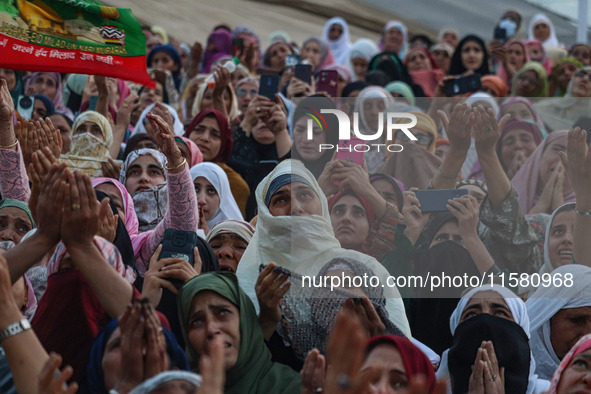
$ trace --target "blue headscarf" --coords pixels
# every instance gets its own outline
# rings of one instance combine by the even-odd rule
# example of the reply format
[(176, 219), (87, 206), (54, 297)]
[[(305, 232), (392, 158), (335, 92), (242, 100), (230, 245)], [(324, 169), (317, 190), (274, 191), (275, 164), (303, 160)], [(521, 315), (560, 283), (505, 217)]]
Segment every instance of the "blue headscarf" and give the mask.
[(181, 79), (180, 72), (181, 74), (181, 58), (179, 53), (173, 45), (167, 44), (165, 45), (159, 45), (153, 48), (150, 52), (147, 58), (147, 63), (148, 67), (152, 67), (153, 57), (159, 52), (163, 51), (167, 53), (172, 59), (174, 63), (176, 63), (178, 67), (176, 71), (172, 73), (173, 78), (175, 83), (175, 87), (179, 90)]
[(42, 94), (34, 94), (33, 97), (40, 100), (44, 103), (46, 110), (46, 117), (50, 116), (55, 112), (55, 108), (53, 102), (46, 96)]

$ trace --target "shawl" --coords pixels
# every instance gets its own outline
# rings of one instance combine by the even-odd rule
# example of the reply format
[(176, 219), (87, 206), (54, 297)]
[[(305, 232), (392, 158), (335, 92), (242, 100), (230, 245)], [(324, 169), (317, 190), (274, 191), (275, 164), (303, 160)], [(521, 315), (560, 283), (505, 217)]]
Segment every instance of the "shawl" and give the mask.
[[(304, 275), (315, 275), (329, 261), (335, 258), (349, 258), (359, 261), (383, 280), (388, 276), (386, 269), (372, 257), (355, 251), (342, 249), (334, 234), (330, 219), (327, 200), (315, 179), (302, 163), (296, 160), (284, 160), (275, 167), (273, 171), (262, 180), (256, 190), (256, 199), (258, 207), (258, 217), (256, 231), (238, 266), (237, 272), (241, 285), (258, 309), (258, 303), (254, 289), (259, 273), (259, 266), (273, 261), (278, 265)], [(269, 188), (274, 180), (282, 176), (291, 174), (304, 178), (320, 199), (322, 208), (321, 215), (287, 216), (272, 216), (265, 202)], [(407, 336), (411, 336), (402, 301), (396, 287), (384, 287), (386, 302), (385, 308), (390, 320)]]
[(507, 88), (506, 84), (500, 77), (492, 75), (486, 75), (481, 78), (482, 87), (486, 87), (490, 89), (495, 93), (496, 97), (505, 97), (507, 92)]
[(547, 53), (546, 49), (539, 41), (535, 40), (530, 40), (525, 43), (527, 49), (531, 46), (535, 46), (539, 48), (543, 56), (539, 59), (534, 59), (530, 57), (530, 61), (537, 61), (542, 64), (545, 70), (547, 75), (551, 74), (553, 65), (550, 57)]
[(217, 210), (212, 218), (207, 220), (208, 227), (211, 228), (221, 221), (230, 220), (243, 220), (243, 217), (231, 192), (229, 180), (224, 170), (217, 164), (209, 162), (204, 162), (192, 167), (190, 170), (191, 177), (194, 182), (197, 177), (204, 177), (210, 182), (217, 192), (219, 197), (219, 205)]
[(407, 99), (409, 105), (414, 106), (416, 102), (416, 98), (412, 89), (407, 83), (400, 81), (391, 82), (384, 87), (388, 92), (393, 93), (397, 93), (401, 95)]
[(181, 78), (181, 69), (182, 67), (181, 58), (178, 51), (173, 45), (169, 44), (159, 45), (153, 48), (150, 52), (147, 57), (147, 66), (152, 68), (152, 61), (155, 55), (159, 52), (165, 52), (173, 61), (177, 66), (177, 70), (172, 73), (173, 78), (176, 89), (178, 90), (180, 86)]
[[(197, 114), (196, 117), (200, 113), (209, 109), (202, 109), (201, 105), (206, 92), (209, 88), (208, 83), (203, 83), (199, 88), (195, 97), (192, 108), (187, 110), (190, 110), (190, 114)], [(238, 107), (238, 102), (234, 87), (228, 82), (227, 89), (230, 95), (231, 106), (228, 112), (228, 116), (229, 120), (233, 120), (239, 117), (241, 113)], [(185, 116), (188, 117), (189, 113)]]
[(502, 118), (507, 112), (508, 108), (511, 104), (518, 103), (522, 103), (527, 106), (532, 115), (533, 118), (539, 129), (542, 134), (543, 140), (547, 135), (544, 124), (539, 114), (532, 103), (532, 102), (523, 97), (518, 96), (507, 98), (500, 107), (500, 111), (498, 115), (498, 119)]
[(509, 131), (517, 129), (526, 131), (531, 134), (537, 147), (545, 137), (541, 130), (539, 128), (537, 124), (531, 121), (527, 120), (512, 120), (514, 119), (508, 121), (502, 131), (501, 137), (497, 143), (496, 150), (499, 159), (504, 169), (506, 165), (503, 161), (501, 155), (502, 145), (502, 141)]
[(126, 185), (127, 177), (127, 171), (130, 165), (132, 165), (140, 156), (149, 155), (153, 157), (159, 166), (164, 173), (167, 163), (167, 159), (162, 152), (152, 149), (148, 148), (142, 148), (133, 151), (128, 155), (126, 159), (123, 163), (121, 167), (119, 182), (124, 185)]
[[(324, 26), (322, 37), (323, 40), (328, 43), (334, 57), (335, 62), (340, 65), (346, 65), (349, 58), (349, 54), (351, 47), (348, 24), (342, 17), (334, 17), (329, 19)], [(338, 40), (332, 41), (329, 38), (329, 31), (333, 25), (340, 25), (343, 31)]]
[[(557, 139), (566, 137), (569, 130), (559, 130), (551, 133), (548, 136), (534, 151), (514, 176), (511, 181), (519, 196), (519, 201), (521, 208), (524, 213), (528, 213), (534, 206), (539, 198), (538, 191), (538, 184), (540, 180), (540, 163), (546, 148)], [(569, 192), (565, 191), (564, 198), (565, 203), (575, 201), (575, 195), (574, 191)]]
[(209, 73), (211, 70), (211, 66), (214, 56), (218, 54), (227, 55), (232, 55), (232, 34), (224, 29), (217, 29), (209, 35), (203, 56), (201, 68), (201, 73)]
[[(525, 42), (519, 39), (511, 39), (505, 44), (505, 48), (508, 50), (511, 45), (516, 44), (521, 46), (524, 53), (525, 59), (524, 65), (530, 61), (529, 54)], [(505, 68), (501, 61), (498, 66), (497, 77), (503, 81), (506, 86), (511, 87), (513, 81), (509, 77)], [(501, 95), (503, 96), (497, 95), (500, 97), (505, 96), (505, 94)]]
[(572, 274), (573, 286), (559, 286), (541, 287), (526, 301), (527, 311), (530, 318), (531, 347), (537, 367), (536, 372), (544, 379), (550, 379), (560, 364), (560, 360), (555, 353), (550, 338), (551, 332), (549, 320), (561, 310), (580, 307), (591, 306), (591, 268), (581, 265), (574, 264), (558, 267), (551, 273), (565, 279), (565, 274)]
[(548, 243), (553, 221), (557, 214), (566, 210), (571, 209), (575, 206), (575, 202), (569, 202), (557, 208), (552, 214), (550, 218), (547, 223), (544, 238), (544, 254), (543, 256), (544, 262), (539, 272), (541, 274), (547, 273), (551, 273), (556, 267), (553, 266), (550, 260), (549, 253)]
[(240, 346), (238, 357), (236, 363), (226, 371), (224, 394), (274, 393), (297, 394), (301, 393), (302, 385), (300, 376), (286, 365), (271, 362), (271, 354), (264, 341), (263, 333), (260, 327), (253, 303), (239, 285), (235, 275), (226, 273), (207, 273), (198, 276), (187, 282), (180, 291), (178, 297), (179, 315), (182, 326), (183, 336), (187, 344), (186, 351), (192, 372), (198, 372), (199, 356), (190, 344), (188, 326), (194, 298), (201, 291), (212, 291), (225, 298), (236, 306), (239, 312)]

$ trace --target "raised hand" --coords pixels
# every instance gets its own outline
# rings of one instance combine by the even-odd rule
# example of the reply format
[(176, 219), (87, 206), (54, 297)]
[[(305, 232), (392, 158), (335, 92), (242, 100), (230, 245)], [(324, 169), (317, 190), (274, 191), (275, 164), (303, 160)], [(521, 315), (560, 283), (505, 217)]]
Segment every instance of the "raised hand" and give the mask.
[(447, 209), (458, 219), (459, 232), (462, 240), (466, 240), (469, 238), (478, 238), (477, 227), (479, 219), (479, 206), (475, 197), (468, 194), (464, 196), (448, 201)]
[(101, 204), (99, 214), (99, 226), (97, 235), (103, 238), (112, 243), (113, 243), (116, 237), (117, 225), (119, 216), (114, 214), (109, 204)]
[(270, 338), (276, 325), (281, 321), (281, 301), (291, 286), (291, 282), (288, 282), (289, 276), (284, 274), (274, 263), (270, 263), (264, 270), (260, 272), (255, 285), (255, 289), (261, 312), (259, 316), (259, 321), (263, 329), (266, 339)]
[(147, 116), (154, 130), (156, 131), (155, 135), (156, 141), (162, 151), (168, 160), (168, 173), (179, 173), (185, 170), (186, 165), (186, 161), (183, 157), (174, 139), (175, 135), (173, 127), (158, 115), (148, 113)]
[[(32, 212), (38, 227), (37, 232), (51, 241), (52, 244), (57, 244), (61, 237), (63, 210), (62, 204), (65, 199), (65, 195), (69, 192), (66, 182), (70, 174), (65, 163), (52, 165), (47, 173), (42, 177), (38, 178), (39, 182), (38, 188), (39, 193), (32, 194), (29, 203)], [(34, 154), (34, 165), (38, 156), (42, 156), (41, 151)]]
[(450, 142), (450, 150), (455, 149), (467, 152), (470, 146), (472, 134), (471, 133), (472, 125), (475, 115), (474, 115), (470, 106), (464, 103), (457, 103), (449, 119), (443, 110), (436, 111), (440, 117)]
[(224, 356), (224, 344), (222, 336), (217, 336), (210, 342), (208, 354), (200, 356), (199, 369), (203, 379), (200, 387), (197, 392), (197, 394), (223, 394), (224, 390), (225, 377)]
[(403, 204), (402, 213), (406, 226), (404, 233), (413, 245), (420, 235), (430, 215), (429, 213), (423, 214), (420, 208), (420, 202), (416, 196), (415, 192), (419, 189), (415, 187), (403, 192), (404, 203)]
[(6, 125), (10, 124), (10, 129), (12, 130), (13, 115), (15, 111), (14, 103), (10, 94), (6, 80), (0, 77), (0, 120), (3, 124), (0, 131), (0, 144), (3, 146), (8, 146), (3, 140), (2, 136), (6, 134), (9, 130), (5, 128), (5, 123)]
[(59, 368), (63, 361), (60, 355), (52, 352), (44, 367), (43, 368), (39, 377), (39, 385), (38, 394), (73, 394), (77, 392), (78, 386), (75, 381), (68, 386), (67, 381), (73, 376), (73, 367), (67, 366), (60, 371)]
[(19, 142), (24, 163), (27, 169), (32, 160), (32, 154), (38, 150), (42, 148), (42, 146), (38, 135), (35, 131), (34, 121), (24, 120), (16, 123), (15, 129), (15, 133), (16, 137)]
[(475, 146), (479, 156), (486, 154), (496, 154), (495, 148), (497, 143), (500, 138), (503, 129), (506, 123), (510, 118), (509, 114), (504, 115), (498, 122), (492, 108), (485, 109), (482, 105), (479, 105), (473, 109), (474, 116), (473, 129), (475, 141)]
[(344, 307), (357, 316), (364, 330), (367, 337), (372, 337), (384, 334), (386, 328), (385, 325), (380, 318), (375, 308), (371, 302), (366, 296), (358, 299), (349, 299), (345, 302)]
[(104, 177), (112, 178), (118, 180), (119, 180), (120, 176), (121, 169), (119, 165), (113, 159), (109, 157), (106, 162), (101, 162), (101, 166), (102, 172)]
[(561, 161), (565, 169), (577, 198), (577, 208), (581, 211), (591, 211), (591, 154), (586, 141), (587, 132), (577, 127), (570, 130), (568, 134), (567, 153), (560, 152)]
[(317, 349), (312, 349), (307, 355), (300, 373), (302, 380), (302, 394), (311, 394), (318, 393), (324, 384), (326, 359)]
[(59, 158), (63, 146), (63, 142), (60, 131), (54, 126), (50, 118), (45, 118), (45, 120), (35, 122), (36, 133), (39, 137), (40, 145), (41, 148), (48, 147), (51, 151), (54, 157)]

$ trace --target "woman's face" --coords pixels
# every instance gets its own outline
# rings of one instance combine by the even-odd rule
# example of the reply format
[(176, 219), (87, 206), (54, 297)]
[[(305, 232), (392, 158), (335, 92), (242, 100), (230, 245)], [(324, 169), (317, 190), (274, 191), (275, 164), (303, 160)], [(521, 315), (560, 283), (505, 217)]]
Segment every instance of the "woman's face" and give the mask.
[(197, 196), (199, 209), (202, 210), (204, 216), (206, 220), (211, 219), (216, 214), (219, 207), (220, 201), (220, 197), (217, 191), (213, 185), (204, 177), (200, 176), (195, 179), (194, 182), (195, 189)]
[(370, 225), (367, 211), (357, 197), (349, 195), (345, 195), (338, 200), (333, 207), (330, 213), (331, 223), (335, 233), (335, 237), (340, 241), (342, 248), (358, 250), (362, 248), (364, 242), (369, 234), (369, 227)]
[(591, 97), (591, 71), (585, 70), (578, 70), (574, 75), (572, 90), (572, 95), (575, 97)]
[(379, 128), (379, 115), (386, 110), (386, 105), (384, 99), (378, 98), (367, 98), (363, 100), (363, 105), (364, 117), (368, 127), (369, 127), (370, 131), (377, 131)]
[(535, 61), (539, 61), (542, 59), (543, 53), (541, 48), (537, 45), (528, 45), (527, 48), (529, 54), (530, 60)]
[(407, 59), (407, 65), (408, 71), (414, 71), (429, 70), (432, 68), (427, 56), (423, 51), (419, 50), (415, 50), (410, 52)]
[(232, 86), (234, 86), (235, 87), (238, 82), (239, 81), (244, 78), (248, 76), (246, 72), (242, 69), (241, 68), (237, 68), (234, 72), (231, 73), (231, 80)]
[(29, 95), (38, 94), (42, 94), (53, 100), (57, 93), (57, 81), (49, 74), (44, 73), (40, 73), (30, 87), (27, 93)]
[(42, 100), (35, 98), (34, 101), (34, 105), (32, 117), (32, 120), (36, 121), (44, 119), (47, 115), (47, 109), (44, 102)]
[(573, 253), (575, 211), (573, 209), (560, 212), (555, 216), (551, 226), (548, 241), (548, 246), (549, 258), (552, 265), (555, 268), (572, 263)]
[(501, 141), (501, 159), (503, 164), (508, 167), (517, 153), (517, 152), (522, 151), (527, 159), (537, 146), (531, 133), (522, 129), (513, 129), (506, 133)]
[(362, 81), (365, 80), (365, 75), (367, 71), (369, 65), (368, 61), (363, 58), (357, 57), (356, 57), (351, 60), (354, 72), (357, 77), (357, 79)]
[(220, 265), (220, 269), (235, 272), (240, 261), (248, 245), (246, 241), (236, 234), (232, 233), (226, 233), (217, 235), (209, 241), (210, 245), (217, 257)]
[(462, 63), (467, 70), (471, 71), (475, 71), (479, 69), (482, 65), (484, 57), (483, 51), (480, 45), (475, 41), (467, 41), (463, 46), (461, 50), (461, 59)]
[[(540, 166), (540, 180), (544, 186), (549, 180), (552, 174), (552, 173), (560, 162), (559, 152), (566, 152), (567, 142), (567, 136), (559, 138), (555, 140), (546, 147), (542, 155)], [(568, 177), (565, 177), (565, 183), (568, 179)]]
[(414, 127), (411, 131), (413, 135), (418, 139), (416, 140), (410, 140), (403, 131), (399, 130), (394, 135), (394, 143), (399, 144), (414, 144), (418, 145), (422, 149), (427, 150), (433, 141), (433, 136), (427, 132)]
[(335, 41), (339, 39), (343, 33), (343, 27), (339, 24), (334, 23), (336, 24), (331, 25), (329, 30), (328, 37), (330, 41)]
[(454, 48), (458, 45), (459, 38), (455, 32), (448, 31), (443, 34), (442, 38), (442, 42), (448, 43), (449, 44)]
[(270, 64), (272, 68), (281, 69), (285, 68), (285, 60), (287, 55), (292, 53), (288, 45), (283, 43), (281, 43), (273, 46), (271, 50), (270, 59)]
[(384, 35), (384, 52), (393, 52), (397, 54), (399, 53), (403, 45), (403, 34), (401, 30), (396, 27), (391, 27)]
[(289, 216), (322, 215), (322, 205), (320, 199), (311, 187), (304, 183), (300, 182), (293, 182), (280, 188), (271, 198), (268, 209), (272, 216)]
[(163, 170), (154, 157), (150, 153), (139, 157), (128, 166), (126, 174), (126, 188), (131, 195), (132, 195), (139, 191), (148, 189), (160, 185), (166, 181)]
[(266, 123), (260, 118), (259, 118), (256, 125), (251, 129), (252, 137), (259, 143), (265, 145), (271, 144), (275, 142), (276, 137), (274, 133), (270, 131)]
[(462, 239), (459, 230), (458, 222), (454, 220), (450, 220), (443, 224), (436, 233), (429, 247), (430, 248), (447, 241), (451, 241), (455, 242), (464, 247)]
[(540, 86), (541, 82), (536, 72), (532, 70), (528, 70), (518, 76), (517, 81), (517, 95), (524, 97), (535, 97)]
[[(567, 62), (562, 65), (559, 73), (558, 80), (560, 87), (564, 90), (566, 90), (570, 81), (573, 77), (577, 70), (577, 66), (571, 63)], [(575, 88), (574, 84), (572, 88)]]
[(583, 307), (563, 309), (557, 312), (550, 320), (550, 338), (552, 347), (558, 359), (562, 359), (581, 337), (591, 333), (591, 306), (585, 306)]
[(572, 49), (571, 56), (580, 61), (584, 65), (591, 65), (591, 48), (584, 45), (579, 45), (577, 46), (576, 46)]
[(238, 104), (238, 107), (243, 114), (246, 113), (248, 106), (257, 94), (258, 92), (258, 86), (252, 83), (242, 83), (236, 91)]
[(438, 68), (445, 72), (449, 69), (450, 62), (451, 60), (449, 55), (447, 51), (443, 50), (434, 50), (432, 53), (433, 58)]
[(89, 133), (102, 140), (104, 140), (103, 134), (100, 127), (95, 123), (90, 121), (86, 121), (79, 125), (78, 125), (76, 129), (74, 134), (76, 134)]
[(199, 148), (203, 156), (203, 161), (211, 161), (217, 156), (221, 148), (221, 132), (216, 118), (206, 117), (196, 126), (189, 136), (189, 139), (195, 143)]
[(11, 90), (15, 89), (16, 83), (16, 74), (13, 70), (9, 69), (0, 68), (0, 78), (4, 78), (6, 80), (8, 89)]
[(457, 188), (459, 189), (463, 189), (467, 190), (469, 194), (475, 198), (477, 202), (479, 208), (486, 197), (487, 195), (484, 191), (484, 190), (479, 187), (475, 185), (474, 185), (466, 184), (468, 185), (463, 185)]
[(400, 200), (399, 202), (398, 190), (392, 185), (392, 183), (384, 179), (378, 179), (371, 182), (371, 184), (381, 197), (401, 210), (402, 205)]
[(164, 98), (163, 92), (164, 92), (162, 84), (157, 83), (155, 89), (145, 86), (140, 94), (139, 99), (140, 104), (144, 108), (154, 103), (159, 103), (163, 102)]
[(159, 70), (167, 70), (172, 73), (178, 71), (179, 65), (175, 63), (172, 57), (164, 51), (160, 51), (154, 55), (152, 59), (152, 67)]
[(402, 357), (398, 349), (394, 345), (388, 344), (380, 344), (370, 352), (361, 368), (361, 373), (368, 372), (369, 370), (381, 372), (370, 383), (371, 392), (383, 394), (404, 394), (408, 393), (409, 380)]
[[(200, 110), (202, 111), (212, 109), (214, 109), (213, 98), (213, 90), (209, 88), (206, 88), (201, 103)], [(222, 99), (226, 108), (228, 112), (230, 111), (232, 102), (231, 101), (231, 96), (229, 90), (225, 89), (222, 95)]]
[(322, 130), (318, 124), (314, 123), (312, 125), (313, 135), (313, 139), (309, 140), (307, 137), (307, 123), (308, 117), (302, 117), (296, 122), (293, 135), (295, 148), (296, 150), (304, 161), (313, 161), (321, 157), (323, 153), (320, 150), (320, 144), (326, 144), (326, 135)]
[(507, 52), (508, 60), (509, 64), (516, 66), (516, 71), (522, 68), (526, 62), (526, 58), (523, 46), (520, 44), (515, 42), (508, 46)]
[[(181, 153), (182, 157), (186, 159), (188, 163), (191, 163), (192, 159), (190, 150), (189, 149), (185, 143), (179, 141), (175, 141), (175, 142)], [(157, 150), (158, 148), (156, 147), (155, 149)]]
[(197, 354), (202, 355), (209, 355), (209, 348), (212, 340), (218, 336), (222, 336), (224, 343), (224, 365), (226, 370), (230, 368), (236, 364), (238, 357), (241, 343), (240, 326), (240, 313), (238, 309), (234, 304), (224, 297), (212, 291), (206, 290), (198, 293), (193, 299), (191, 310), (188, 321), (188, 338), (190, 344)]
[(26, 212), (19, 208), (13, 207), (5, 207), (0, 210), (0, 241), (11, 241), (15, 244), (18, 244), (26, 233), (33, 229), (32, 224), (30, 219)]
[(534, 29), (534, 36), (537, 41), (543, 42), (547, 40), (550, 36), (550, 28), (548, 24), (542, 22), (535, 25), (533, 31)]
[(324, 276), (328, 278), (334, 277), (341, 278), (347, 277), (352, 279), (350, 281), (346, 280), (339, 281), (339, 285), (334, 287), (345, 290), (358, 296), (359, 297), (367, 297), (367, 296), (362, 287), (358, 287), (354, 285), (355, 275), (350, 269), (333, 269), (327, 271)]
[(510, 114), (510, 120), (526, 120), (536, 122), (535, 116), (530, 108), (525, 103), (521, 102), (514, 102), (506, 107), (505, 112), (501, 115)]
[(302, 52), (302, 60), (307, 59), (311, 64), (313, 69), (317, 68), (320, 64), (321, 58), (321, 49), (319, 43), (315, 41), (311, 41), (303, 47)]
[(506, 302), (501, 295), (491, 290), (477, 292), (467, 303), (461, 315), (460, 320), (462, 322), (477, 315), (485, 313), (512, 321), (514, 321), (514, 318)]
[(117, 212), (120, 219), (124, 222), (126, 218), (125, 216), (125, 212), (123, 200), (119, 189), (111, 183), (103, 183), (93, 188), (96, 190), (101, 191), (106, 194), (116, 207), (118, 212)]
[(591, 387), (591, 348), (574, 356), (569, 365), (563, 371), (558, 384), (556, 393), (559, 394), (582, 393), (588, 392)]

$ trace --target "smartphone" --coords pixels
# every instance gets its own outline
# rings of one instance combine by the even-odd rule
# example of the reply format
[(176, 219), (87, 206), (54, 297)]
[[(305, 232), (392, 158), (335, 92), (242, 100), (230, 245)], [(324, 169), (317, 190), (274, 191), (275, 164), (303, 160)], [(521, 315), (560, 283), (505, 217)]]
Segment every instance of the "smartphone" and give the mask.
[(285, 61), (285, 65), (286, 67), (295, 66), (300, 62), (300, 56), (298, 55), (287, 55)]
[(279, 80), (279, 76), (273, 75), (263, 74), (260, 78), (260, 85), (258, 95), (269, 98), (271, 101), (276, 102), (276, 98), (275, 96), (278, 92)]
[(458, 198), (468, 194), (468, 190), (464, 189), (433, 189), (427, 190), (415, 191), (415, 194), (421, 205), (420, 209), (423, 213), (432, 212), (444, 212), (448, 211), (447, 206), (448, 200)]
[(90, 96), (89, 101), (89, 105), (88, 110), (95, 111), (96, 111), (97, 101), (98, 103), (98, 96), (96, 95), (92, 95), (94, 96)]
[[(348, 140), (340, 140), (339, 143), (336, 156), (336, 160), (344, 160), (362, 166), (364, 161), (364, 152), (358, 152), (353, 148), (359, 144), (364, 144), (363, 140), (356, 138)], [(340, 184), (340, 181), (333, 181), (333, 184), (337, 186)]]
[[(172, 229), (167, 229), (164, 234), (164, 238), (162, 242), (162, 249), (159, 257), (160, 259), (173, 257), (174, 258), (181, 258), (193, 265), (194, 263), (194, 248), (197, 242), (197, 233), (190, 231)], [(171, 278), (166, 278), (179, 290), (184, 284), (184, 282), (180, 280)]]
[(266, 175), (272, 172), (278, 163), (278, 160), (260, 160), (257, 165), (257, 172), (260, 174), (264, 174)]
[(333, 98), (337, 97), (338, 73), (336, 70), (324, 70), (319, 73), (317, 82), (316, 87), (316, 92), (325, 92)]
[(32, 119), (34, 108), (34, 97), (28, 96), (21, 96), (18, 98), (17, 111), (23, 119)]
[(477, 91), (482, 87), (481, 82), (481, 76), (478, 74), (467, 75), (469, 76), (458, 77), (452, 80), (446, 81), (444, 87), (444, 92), (447, 97), (450, 97), (467, 93)]
[(505, 28), (496, 27), (494, 30), (494, 33), (493, 38), (503, 44), (506, 42), (507, 32)]
[(312, 66), (308, 64), (298, 64), (295, 66), (294, 73), (294, 77), (310, 85), (312, 84)]
[(238, 37), (233, 39), (232, 42), (233, 53), (235, 54), (242, 50), (244, 46), (243, 38)]

